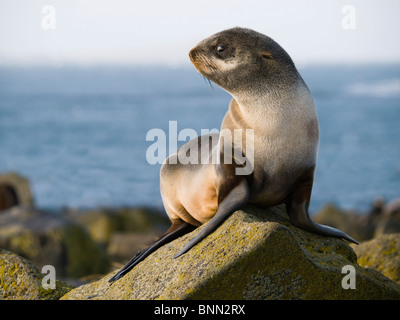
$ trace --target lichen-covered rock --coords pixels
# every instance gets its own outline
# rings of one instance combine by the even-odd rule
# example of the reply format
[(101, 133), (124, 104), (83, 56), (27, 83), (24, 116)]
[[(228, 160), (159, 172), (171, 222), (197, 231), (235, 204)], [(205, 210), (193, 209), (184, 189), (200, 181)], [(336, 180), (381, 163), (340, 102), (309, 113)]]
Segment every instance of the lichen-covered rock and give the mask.
[(56, 214), (52, 214), (33, 209), (19, 207), (15, 207), (0, 215), (0, 247), (16, 253), (31, 261), (40, 268), (45, 265), (51, 265), (55, 267), (59, 276), (76, 277), (81, 277), (89, 274), (98, 273), (106, 273), (109, 269), (109, 260), (105, 253), (91, 238), (84, 228)]
[(42, 278), (43, 276), (33, 264), (27, 260), (15, 254), (0, 248), (0, 300), (49, 300), (58, 299), (73, 288), (72, 287), (56, 279), (55, 289), (44, 289), (42, 285)]
[[(400, 299), (400, 286), (376, 271), (359, 267), (355, 253), (343, 240), (321, 236), (304, 231), (291, 225), (283, 206), (267, 209), (261, 209), (249, 206), (241, 210), (237, 211), (213, 233), (185, 254), (176, 259), (172, 259), (189, 240), (199, 233), (202, 227), (162, 247), (138, 265), (124, 277), (113, 283), (107, 282), (116, 271), (96, 282), (79, 287), (66, 294), (62, 299)], [(342, 274), (342, 268), (347, 265), (354, 266), (356, 273), (356, 289), (343, 289), (342, 281), (346, 274)]]
[(382, 234), (372, 240), (362, 243), (358, 246), (354, 246), (354, 249), (357, 254), (358, 260), (357, 260), (360, 266), (371, 268), (375, 269), (387, 277), (400, 284), (400, 233), (395, 234)]

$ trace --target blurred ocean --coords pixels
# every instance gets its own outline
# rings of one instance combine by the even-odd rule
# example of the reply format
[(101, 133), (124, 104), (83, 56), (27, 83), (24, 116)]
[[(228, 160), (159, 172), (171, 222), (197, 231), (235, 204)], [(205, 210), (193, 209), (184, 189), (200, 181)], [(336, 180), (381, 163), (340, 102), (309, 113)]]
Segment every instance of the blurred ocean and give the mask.
[[(145, 140), (149, 129), (159, 128), (168, 133), (169, 121), (177, 121), (179, 131), (185, 128), (193, 128), (199, 135), (201, 129), (219, 128), (231, 97), (215, 85), (211, 87), (193, 68), (179, 69), (103, 67), (86, 69), (66, 67), (62, 68), (0, 68), (0, 172), (17, 171), (30, 179), (37, 206), (43, 208), (147, 205), (161, 207), (162, 203), (159, 188), (159, 165), (149, 165), (146, 160), (146, 150), (153, 142)], [(378, 195), (389, 201), (400, 196), (400, 65), (335, 66), (304, 67), (299, 70), (313, 94), (319, 116), (321, 136), (316, 175), (310, 210), (314, 212), (327, 202), (333, 202), (344, 208), (366, 210)]]

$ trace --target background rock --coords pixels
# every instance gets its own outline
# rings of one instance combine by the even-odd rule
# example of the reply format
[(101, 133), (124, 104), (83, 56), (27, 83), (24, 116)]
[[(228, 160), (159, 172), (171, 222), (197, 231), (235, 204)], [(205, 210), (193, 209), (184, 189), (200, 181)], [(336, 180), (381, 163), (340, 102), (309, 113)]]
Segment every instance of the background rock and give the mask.
[[(264, 210), (249, 206), (242, 211), (235, 212), (221, 227), (183, 256), (173, 260), (174, 255), (192, 238), (199, 233), (202, 227), (162, 247), (138, 265), (123, 278), (112, 284), (108, 282), (111, 274), (96, 282), (76, 288), (65, 295), (62, 299), (400, 299), (400, 286), (375, 270), (362, 268), (356, 262), (356, 254), (343, 240), (315, 235), (292, 226), (282, 206)], [(353, 265), (356, 271), (356, 289), (342, 289), (342, 281), (344, 276), (341, 272), (345, 265)]]
[(17, 205), (28, 207), (32, 207), (34, 204), (32, 195), (28, 179), (18, 174), (13, 172), (6, 173), (0, 174), (0, 214), (2, 211)]
[(333, 204), (327, 204), (322, 208), (312, 217), (315, 222), (322, 224), (331, 226), (339, 229), (343, 231), (351, 236), (355, 239), (359, 241), (363, 241), (371, 239), (373, 236), (375, 227), (375, 223), (371, 222), (367, 215), (360, 215), (355, 212), (344, 210), (339, 208)]
[(159, 238), (160, 234), (151, 231), (146, 233), (142, 232), (133, 233), (131, 232), (117, 232), (113, 234), (110, 240), (109, 244), (107, 248), (107, 253), (111, 260), (111, 261), (124, 263), (130, 260), (138, 251), (143, 249), (147, 247)]
[(363, 241), (369, 240), (379, 235), (383, 234), (400, 233), (400, 198), (387, 203), (378, 198), (374, 202), (369, 212), (362, 214), (358, 213), (355, 211), (343, 210), (332, 204), (327, 204), (313, 216), (313, 219), (320, 224), (325, 224), (339, 229), (347, 233), (360, 242)]
[(380, 218), (377, 224), (375, 229), (374, 236), (378, 236), (382, 234), (400, 233), (400, 197), (384, 205), (381, 212), (379, 216)]
[(44, 289), (42, 286), (42, 275), (36, 267), (32, 263), (21, 257), (15, 254), (2, 249), (0, 249), (0, 300), (49, 300), (58, 299), (73, 288), (72, 287), (60, 281), (56, 280), (56, 289)]
[(358, 258), (358, 262), (361, 266), (375, 269), (394, 281), (400, 284), (400, 233), (395, 234), (383, 234), (369, 241), (364, 242), (357, 246), (353, 246)]
[(97, 273), (106, 273), (109, 269), (109, 260), (105, 253), (91, 238), (84, 228), (56, 214), (48, 213), (34, 209), (30, 209), (19, 207), (14, 207), (0, 215), (0, 247), (16, 253), (31, 261), (40, 268), (44, 265), (53, 265), (56, 269), (58, 276), (63, 277), (79, 277), (90, 274)]
[(154, 209), (146, 208), (100, 208), (95, 210), (77, 211), (71, 210), (63, 213), (64, 216), (86, 229), (94, 241), (104, 249), (112, 261), (122, 263), (128, 262), (138, 250), (142, 249), (151, 243), (165, 232), (171, 224), (165, 213)]

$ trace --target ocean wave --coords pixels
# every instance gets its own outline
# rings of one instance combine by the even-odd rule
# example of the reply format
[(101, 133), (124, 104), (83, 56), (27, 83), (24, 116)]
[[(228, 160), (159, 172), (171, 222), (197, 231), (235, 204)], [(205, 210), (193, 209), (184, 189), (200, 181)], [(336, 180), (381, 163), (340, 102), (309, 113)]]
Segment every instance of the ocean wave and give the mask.
[(350, 94), (359, 96), (382, 97), (400, 97), (400, 78), (394, 78), (392, 79), (388, 79), (372, 82), (358, 82), (353, 84), (348, 87), (346, 91)]

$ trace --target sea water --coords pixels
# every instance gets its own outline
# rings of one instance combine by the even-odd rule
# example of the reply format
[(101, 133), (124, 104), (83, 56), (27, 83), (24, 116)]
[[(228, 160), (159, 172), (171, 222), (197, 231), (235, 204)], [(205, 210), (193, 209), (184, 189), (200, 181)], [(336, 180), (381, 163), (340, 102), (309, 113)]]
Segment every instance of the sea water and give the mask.
[[(153, 142), (145, 140), (148, 130), (159, 128), (168, 134), (169, 121), (176, 121), (178, 131), (189, 127), (200, 134), (201, 129), (219, 129), (231, 97), (216, 85), (210, 86), (193, 68), (125, 67), (102, 67), (80, 68), (76, 67), (48, 68), (0, 68), (0, 172), (15, 171), (29, 178), (37, 207), (45, 208), (113, 206), (136, 206), (141, 205), (162, 207), (159, 185), (160, 164), (150, 165), (146, 158), (146, 151)], [(328, 202), (333, 202), (344, 208), (366, 210), (377, 196), (389, 201), (400, 196), (400, 65), (344, 65), (326, 66), (301, 67), (300, 72), (313, 94), (320, 123), (320, 146), (310, 211), (315, 211)]]

